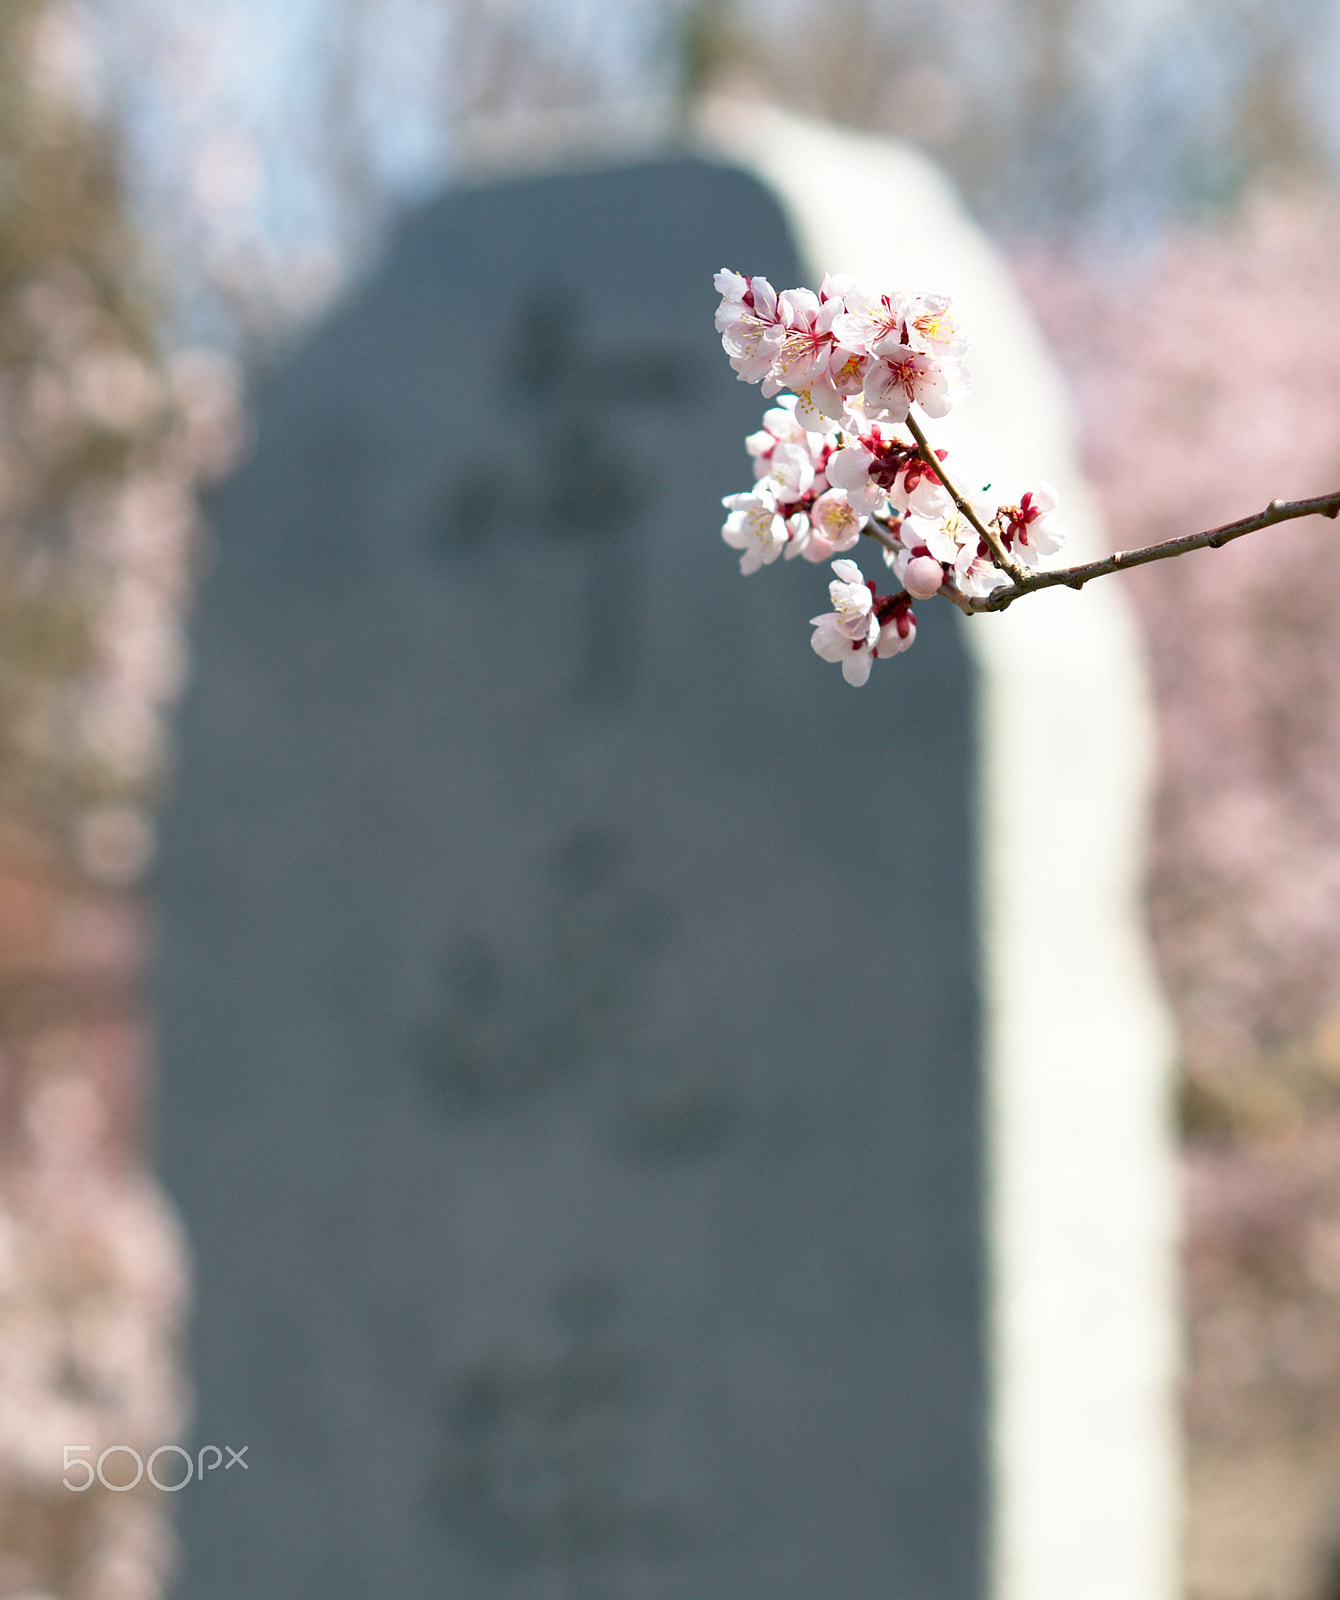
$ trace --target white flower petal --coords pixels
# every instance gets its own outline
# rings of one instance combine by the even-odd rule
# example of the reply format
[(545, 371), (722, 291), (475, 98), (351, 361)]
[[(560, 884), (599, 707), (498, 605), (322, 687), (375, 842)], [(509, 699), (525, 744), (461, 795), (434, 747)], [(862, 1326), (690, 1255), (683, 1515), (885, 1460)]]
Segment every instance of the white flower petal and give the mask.
[(843, 675), (848, 684), (857, 687), (863, 686), (869, 678), (873, 657), (868, 648), (849, 651), (847, 658), (842, 661), (842, 669)]

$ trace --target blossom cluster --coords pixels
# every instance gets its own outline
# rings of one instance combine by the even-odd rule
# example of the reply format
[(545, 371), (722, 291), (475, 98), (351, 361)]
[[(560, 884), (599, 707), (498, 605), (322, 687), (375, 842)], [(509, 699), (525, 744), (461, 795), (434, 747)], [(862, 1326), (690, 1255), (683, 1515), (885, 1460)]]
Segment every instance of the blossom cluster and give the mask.
[(826, 275), (818, 294), (803, 288), (776, 292), (764, 277), (747, 278), (723, 269), (713, 281), (722, 298), (715, 322), (732, 366), (743, 381), (762, 384), (767, 397), (787, 388), (801, 398), (801, 420), (809, 426), (844, 422), (849, 404), (858, 397), (870, 416), (900, 423), (915, 401), (930, 417), (943, 417), (970, 388), (962, 362), (967, 346), (946, 297), (902, 291), (892, 295), (875, 295), (851, 275)]
[(836, 577), (828, 586), (833, 611), (812, 619), (815, 631), (811, 641), (816, 654), (841, 666), (846, 681), (856, 687), (867, 681), (874, 658), (900, 653), (914, 643), (916, 626), (908, 592), (895, 596), (881, 596), (852, 560), (838, 560), (832, 564)]
[[(780, 557), (820, 562), (854, 549), (863, 534), (874, 536), (903, 587), (899, 595), (880, 597), (851, 560), (833, 562), (840, 579), (829, 586), (835, 610), (814, 620), (813, 649), (841, 666), (850, 683), (865, 683), (873, 659), (906, 650), (916, 635), (911, 602), (943, 592), (962, 603), (985, 599), (1012, 579), (999, 563), (999, 551), (1025, 569), (1060, 549), (1065, 536), (1054, 520), (1055, 492), (1043, 483), (1006, 506), (958, 496), (938, 469), (947, 452), (926, 453), (894, 430), (908, 423), (914, 403), (930, 418), (942, 417), (971, 390), (965, 363), (966, 341), (946, 296), (905, 290), (876, 295), (850, 275), (826, 275), (817, 294), (804, 288), (776, 292), (766, 279), (721, 270), (714, 281), (721, 298), (715, 321), (732, 366), (742, 381), (761, 384), (764, 396), (780, 398), (746, 442), (756, 478), (753, 490), (725, 497), (724, 542), (741, 552), (740, 569), (747, 576)], [(992, 531), (998, 550), (983, 535)]]

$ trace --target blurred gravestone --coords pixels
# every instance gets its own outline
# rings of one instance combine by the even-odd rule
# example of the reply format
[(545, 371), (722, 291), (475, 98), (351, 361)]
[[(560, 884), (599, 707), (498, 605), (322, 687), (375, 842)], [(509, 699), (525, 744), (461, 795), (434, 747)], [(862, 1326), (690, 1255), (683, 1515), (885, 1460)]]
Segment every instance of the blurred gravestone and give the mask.
[(918, 646), (857, 693), (810, 653), (806, 619), (822, 607), (827, 568), (780, 564), (744, 581), (718, 535), (721, 495), (749, 480), (742, 440), (762, 411), (758, 390), (735, 383), (712, 331), (711, 273), (721, 265), (802, 281), (779, 209), (759, 183), (725, 167), (689, 160), (459, 191), (420, 215), (370, 285), (278, 377), (260, 408), (258, 451), (216, 508), (220, 556), (197, 615), (195, 685), (181, 717), (181, 771), (162, 862), (162, 1165), (197, 1249), (197, 1442), (248, 1447), (248, 1470), (211, 1473), (183, 1494), (184, 1596), (403, 1600), (967, 1600), (983, 1590), (985, 1446), (969, 674), (949, 607), (928, 608)]

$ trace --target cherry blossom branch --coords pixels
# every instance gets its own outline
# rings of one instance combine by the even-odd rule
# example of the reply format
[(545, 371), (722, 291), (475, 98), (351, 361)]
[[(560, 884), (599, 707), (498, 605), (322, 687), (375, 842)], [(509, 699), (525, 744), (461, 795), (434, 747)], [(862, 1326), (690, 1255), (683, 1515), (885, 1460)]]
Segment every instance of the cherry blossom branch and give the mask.
[(936, 456), (916, 419), (909, 410), (905, 424), (913, 436), (921, 459), (932, 471), (949, 494), (960, 512), (989, 547), (995, 562), (1012, 580), (1016, 588), (1026, 583), (1030, 576), (1029, 570), (1011, 556), (1004, 546), (998, 533), (986, 523), (947, 475), (942, 460)]
[[(1065, 568), (1039, 567), (1063, 546), (1066, 529), (1055, 520), (1056, 490), (1040, 480), (1008, 504), (972, 503), (950, 478), (911, 407), (938, 418), (968, 392), (964, 337), (945, 296), (906, 289), (876, 294), (846, 275), (826, 275), (818, 293), (803, 288), (778, 292), (762, 277), (747, 278), (723, 268), (713, 280), (722, 298), (715, 321), (736, 376), (780, 398), (746, 442), (756, 478), (753, 490), (724, 497), (723, 542), (740, 552), (741, 573), (749, 576), (782, 557), (821, 562), (853, 548), (863, 534), (877, 541), (902, 587), (884, 595), (851, 559), (835, 559), (828, 593), (834, 610), (811, 619), (814, 653), (840, 666), (848, 684), (864, 685), (874, 660), (903, 653), (916, 639), (914, 604), (941, 594), (966, 614), (1002, 611), (1026, 594), (1063, 585), (1079, 591), (1090, 579), (1206, 548), (1214, 548), (1277, 523), (1313, 515), (1340, 518), (1340, 491), (1308, 500), (1271, 502), (1262, 513), (1197, 533)], [(914, 445), (889, 431), (905, 425)]]
[[(1063, 585), (1079, 591), (1091, 579), (1205, 548), (1216, 549), (1238, 538), (1285, 521), (1317, 514), (1335, 520), (1340, 514), (1340, 491), (1312, 499), (1290, 502), (1274, 499), (1262, 513), (1188, 536), (1173, 539), (1131, 551), (1119, 551), (1106, 558), (1083, 565), (1026, 573), (1010, 586), (978, 600), (942, 591), (968, 614), (1002, 611), (1023, 595), (1051, 587)], [(886, 545), (892, 535), (874, 534)]]

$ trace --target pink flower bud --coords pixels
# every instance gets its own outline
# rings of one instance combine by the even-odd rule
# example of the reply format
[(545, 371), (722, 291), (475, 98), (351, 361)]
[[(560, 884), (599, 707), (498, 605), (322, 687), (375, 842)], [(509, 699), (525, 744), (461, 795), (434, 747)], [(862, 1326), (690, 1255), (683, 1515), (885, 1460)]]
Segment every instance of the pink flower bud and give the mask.
[(943, 570), (940, 563), (927, 554), (911, 558), (903, 575), (903, 583), (908, 592), (917, 599), (929, 598), (937, 593), (943, 582)]

